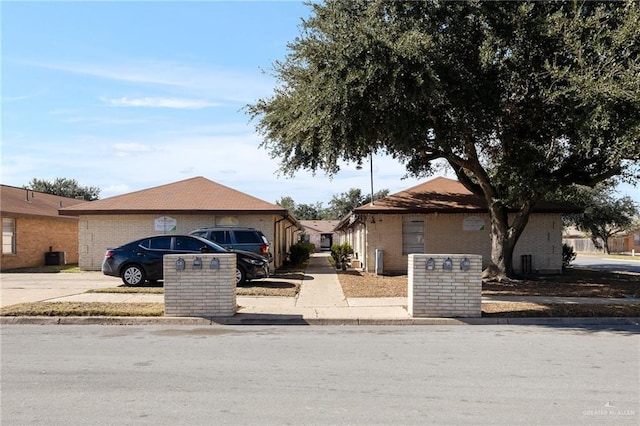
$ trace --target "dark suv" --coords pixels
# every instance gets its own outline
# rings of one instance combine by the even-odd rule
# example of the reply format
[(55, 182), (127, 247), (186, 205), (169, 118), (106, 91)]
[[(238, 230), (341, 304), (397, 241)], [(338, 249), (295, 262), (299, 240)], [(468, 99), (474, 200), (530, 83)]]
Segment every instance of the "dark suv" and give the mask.
[(213, 227), (198, 229), (190, 232), (190, 235), (194, 235), (202, 237), (214, 242), (219, 245), (225, 248), (235, 250), (241, 250), (253, 252), (265, 257), (271, 262), (272, 258), (269, 242), (262, 232), (254, 228), (244, 227)]

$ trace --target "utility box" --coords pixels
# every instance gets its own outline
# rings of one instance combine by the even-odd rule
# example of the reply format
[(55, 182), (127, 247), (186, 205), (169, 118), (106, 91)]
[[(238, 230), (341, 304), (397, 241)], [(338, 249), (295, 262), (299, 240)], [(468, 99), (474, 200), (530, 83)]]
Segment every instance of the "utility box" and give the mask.
[(532, 255), (528, 254), (526, 255), (521, 255), (521, 273), (524, 275), (531, 275), (533, 270), (532, 265)]
[(384, 273), (384, 266), (383, 268), (384, 262), (383, 249), (379, 248), (375, 248), (375, 273), (376, 275), (380, 275)]
[(50, 251), (45, 253), (45, 265), (65, 265), (66, 263), (66, 253), (62, 251)]

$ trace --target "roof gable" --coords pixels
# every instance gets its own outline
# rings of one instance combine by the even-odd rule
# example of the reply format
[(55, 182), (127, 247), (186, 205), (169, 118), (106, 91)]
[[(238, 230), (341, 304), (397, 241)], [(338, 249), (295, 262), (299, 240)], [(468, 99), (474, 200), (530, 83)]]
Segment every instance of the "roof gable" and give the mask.
[(337, 220), (300, 220), (299, 222), (301, 226), (305, 228), (306, 231), (310, 231), (320, 233), (333, 233), (335, 227), (340, 222)]
[(68, 214), (76, 215), (85, 214), (117, 214), (152, 213), (185, 213), (208, 212), (228, 213), (241, 212), (248, 214), (255, 213), (268, 213), (285, 214), (286, 210), (280, 206), (259, 199), (202, 177), (195, 177), (190, 179), (91, 202), (90, 205), (69, 207), (61, 210)]
[[(77, 205), (90, 204), (86, 200), (60, 196), (6, 185), (0, 185), (0, 210), (3, 216), (28, 216), (47, 217), (62, 218), (57, 211), (61, 208)], [(67, 216), (66, 219), (71, 219)]]
[(378, 200), (372, 204), (364, 205), (355, 209), (354, 212), (362, 213), (399, 211), (404, 212), (443, 212), (466, 211), (477, 211), (486, 210), (486, 203), (483, 198), (472, 193), (458, 181), (442, 177), (438, 177), (428, 181)]
[[(488, 207), (485, 198), (474, 194), (465, 187), (459, 181), (442, 177), (438, 177), (408, 189), (375, 201), (373, 205), (369, 204), (354, 209), (354, 213), (453, 213), (478, 212), (488, 212)], [(564, 202), (541, 201), (535, 204), (533, 211), (541, 213), (559, 213), (580, 212), (579, 208)]]

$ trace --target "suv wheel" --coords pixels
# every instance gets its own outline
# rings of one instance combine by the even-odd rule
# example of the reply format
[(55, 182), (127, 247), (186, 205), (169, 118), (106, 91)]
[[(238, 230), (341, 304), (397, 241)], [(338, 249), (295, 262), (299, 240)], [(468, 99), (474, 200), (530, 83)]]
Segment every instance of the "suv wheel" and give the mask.
[(122, 270), (121, 276), (123, 283), (128, 286), (136, 286), (141, 284), (145, 282), (145, 272), (140, 266), (136, 265), (128, 265)]

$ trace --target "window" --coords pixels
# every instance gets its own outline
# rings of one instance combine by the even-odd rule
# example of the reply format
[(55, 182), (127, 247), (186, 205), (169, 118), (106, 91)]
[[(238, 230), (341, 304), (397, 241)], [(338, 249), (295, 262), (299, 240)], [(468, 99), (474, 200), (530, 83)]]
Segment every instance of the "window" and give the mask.
[(403, 255), (406, 255), (416, 253), (424, 253), (425, 248), (424, 245), (424, 218), (416, 216), (404, 216), (403, 219), (402, 233)]
[(221, 231), (212, 231), (211, 234), (211, 240), (219, 244), (225, 245), (226, 244), (231, 244), (231, 241), (229, 231), (223, 230)]
[(152, 250), (169, 250), (171, 246), (171, 237), (160, 237), (156, 238), (151, 238), (150, 241), (149, 248)]
[(634, 233), (634, 246), (640, 246), (640, 233), (636, 233), (635, 235)]
[(11, 218), (2, 218), (2, 254), (16, 254), (16, 244), (15, 223), (15, 219)]
[(241, 231), (235, 230), (235, 235), (236, 243), (240, 244), (247, 243), (263, 243), (260, 236), (257, 232), (253, 231)]
[(203, 247), (206, 246), (202, 242), (190, 237), (176, 237), (175, 242), (175, 250), (178, 251), (196, 252), (200, 252)]

